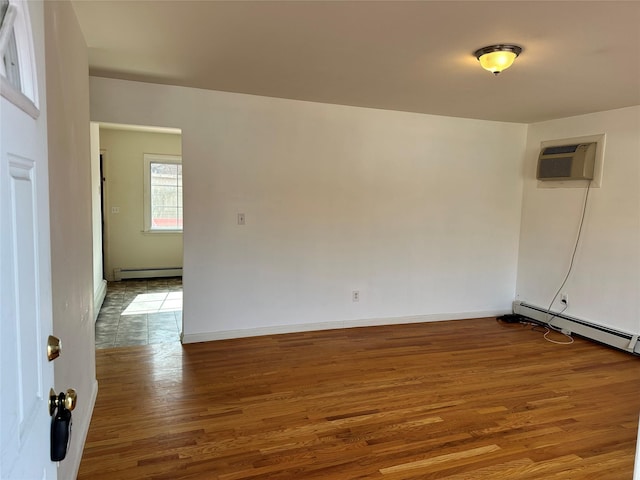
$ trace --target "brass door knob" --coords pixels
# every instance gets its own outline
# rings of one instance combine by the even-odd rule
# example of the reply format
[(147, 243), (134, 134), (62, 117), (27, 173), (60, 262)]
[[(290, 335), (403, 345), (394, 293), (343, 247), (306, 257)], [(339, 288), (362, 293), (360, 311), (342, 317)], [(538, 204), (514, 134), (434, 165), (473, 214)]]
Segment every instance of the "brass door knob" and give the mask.
[(64, 403), (66, 409), (70, 411), (74, 410), (77, 402), (77, 394), (75, 390), (73, 389), (68, 389), (66, 392)]
[(57, 407), (58, 408), (63, 408), (70, 411), (74, 410), (77, 402), (77, 394), (75, 390), (70, 388), (64, 393), (57, 394), (52, 387), (49, 394), (49, 412), (52, 417)]

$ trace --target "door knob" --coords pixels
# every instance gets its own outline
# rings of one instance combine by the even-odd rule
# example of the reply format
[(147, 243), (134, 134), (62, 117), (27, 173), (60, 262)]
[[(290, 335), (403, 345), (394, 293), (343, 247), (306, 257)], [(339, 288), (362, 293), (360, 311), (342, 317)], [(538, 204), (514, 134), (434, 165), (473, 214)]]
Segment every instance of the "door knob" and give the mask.
[(47, 343), (47, 357), (49, 361), (52, 361), (59, 357), (62, 348), (60, 339), (52, 335), (49, 335)]
[(51, 388), (49, 399), (49, 408), (50, 416), (52, 416), (57, 408), (65, 409), (71, 411), (75, 408), (77, 401), (77, 392), (73, 389), (69, 389), (64, 393), (56, 394), (54, 390)]
[(69, 389), (64, 393), (57, 394), (51, 388), (49, 400), (49, 410), (52, 417), (50, 437), (50, 457), (52, 461), (60, 461), (65, 458), (68, 449), (71, 436), (72, 416), (71, 411), (75, 408), (77, 397), (75, 390)]

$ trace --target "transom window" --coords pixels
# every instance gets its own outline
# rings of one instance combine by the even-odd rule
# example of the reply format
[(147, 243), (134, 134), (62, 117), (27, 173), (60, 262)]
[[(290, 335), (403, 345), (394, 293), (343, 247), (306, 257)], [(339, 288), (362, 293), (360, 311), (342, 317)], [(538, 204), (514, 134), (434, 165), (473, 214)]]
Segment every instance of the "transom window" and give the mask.
[(145, 172), (145, 231), (154, 232), (174, 232), (183, 230), (182, 176), (181, 156), (144, 154)]

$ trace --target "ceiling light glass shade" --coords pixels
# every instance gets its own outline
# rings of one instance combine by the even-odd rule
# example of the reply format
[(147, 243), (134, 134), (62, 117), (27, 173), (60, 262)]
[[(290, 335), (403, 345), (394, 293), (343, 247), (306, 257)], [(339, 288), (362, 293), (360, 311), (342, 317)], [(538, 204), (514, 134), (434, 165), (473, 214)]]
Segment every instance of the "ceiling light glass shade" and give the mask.
[(474, 54), (483, 68), (497, 75), (504, 70), (510, 67), (513, 63), (516, 57), (521, 53), (522, 49), (521, 47), (514, 45), (493, 45), (477, 50)]

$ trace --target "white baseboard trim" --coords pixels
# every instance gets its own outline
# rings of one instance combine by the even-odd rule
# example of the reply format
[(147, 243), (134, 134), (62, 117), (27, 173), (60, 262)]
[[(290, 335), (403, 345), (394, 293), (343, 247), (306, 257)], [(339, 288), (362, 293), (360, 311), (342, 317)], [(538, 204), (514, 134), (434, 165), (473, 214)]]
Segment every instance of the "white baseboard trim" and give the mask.
[(634, 475), (633, 480), (640, 480), (640, 422), (639, 420), (638, 433), (636, 445), (636, 451), (635, 460)]
[(98, 286), (94, 293), (94, 324), (97, 319), (101, 308), (106, 297), (107, 289), (107, 281), (103, 279)]
[(340, 321), (285, 325), (278, 325), (245, 329), (231, 330), (186, 334), (182, 333), (181, 340), (183, 344), (259, 336), (336, 329), (375, 326), (403, 324), (418, 323), (491, 317), (511, 313), (511, 310), (496, 310), (472, 312), (432, 314), (400, 317), (360, 319)]
[(633, 480), (640, 480), (640, 421), (638, 421), (638, 440), (636, 440), (636, 465), (633, 470)]
[(87, 415), (83, 417), (79, 423), (76, 419), (77, 415), (72, 416), (73, 421), (72, 428), (72, 439), (70, 448), (65, 459), (59, 464), (58, 473), (58, 478), (77, 478), (78, 473), (91, 420), (97, 398), (98, 388), (98, 381), (94, 380), (90, 397), (87, 399), (79, 399), (79, 401), (87, 402)]

